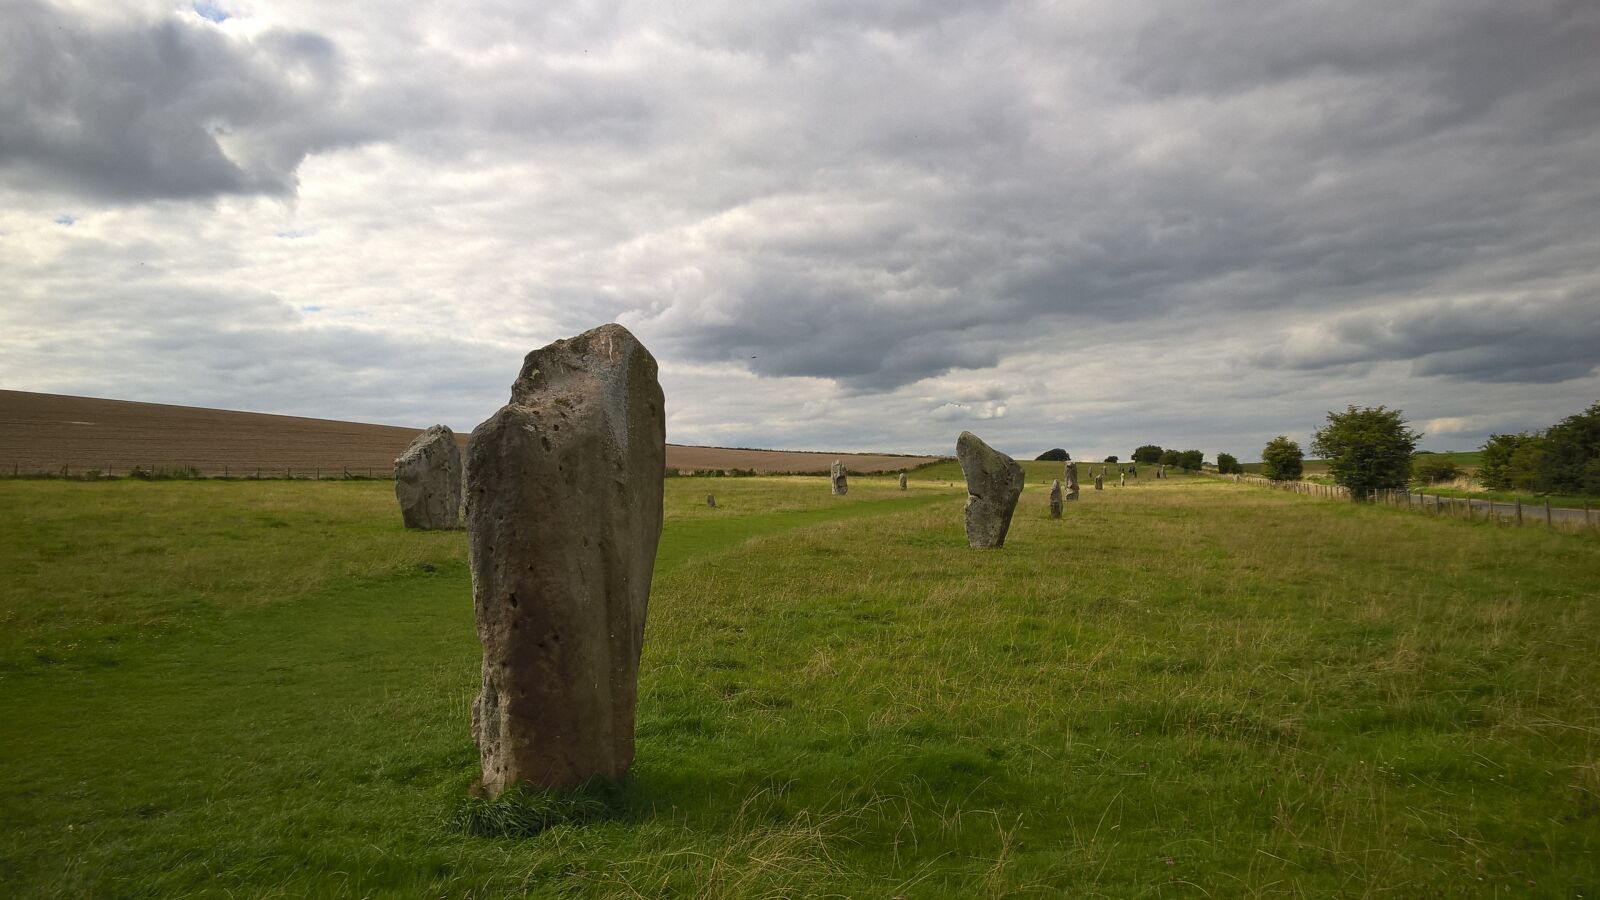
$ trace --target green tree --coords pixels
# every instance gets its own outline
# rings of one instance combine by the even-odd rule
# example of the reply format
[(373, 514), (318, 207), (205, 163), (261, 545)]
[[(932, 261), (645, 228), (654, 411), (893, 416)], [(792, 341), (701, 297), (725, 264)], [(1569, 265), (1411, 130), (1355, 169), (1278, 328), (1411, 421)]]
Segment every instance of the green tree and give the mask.
[(1242, 472), (1242, 468), (1235, 457), (1232, 454), (1219, 452), (1217, 455), (1217, 466), (1219, 474), (1232, 474)]
[(1184, 451), (1178, 455), (1179, 460), (1178, 465), (1186, 471), (1199, 471), (1203, 465), (1203, 455), (1202, 451), (1192, 449)]
[(1068, 452), (1061, 448), (1054, 448), (1043, 453), (1036, 457), (1036, 461), (1045, 461), (1064, 462), (1070, 459)]
[(1513, 434), (1492, 434), (1481, 449), (1482, 454), (1477, 476), (1479, 481), (1487, 488), (1494, 490), (1508, 490), (1513, 488), (1519, 480), (1531, 480), (1533, 472), (1519, 473), (1517, 467), (1519, 456), (1521, 462), (1526, 463), (1529, 455), (1526, 451), (1543, 441), (1543, 434), (1520, 432)]
[(1167, 449), (1162, 452), (1158, 460), (1159, 465), (1174, 467), (1181, 467), (1182, 456), (1181, 452), (1173, 449)]
[(1538, 460), (1536, 489), (1544, 492), (1593, 494), (1600, 493), (1600, 403), (1596, 403), (1583, 412), (1566, 418), (1549, 428), (1544, 434), (1542, 459)]
[(1408, 482), (1416, 441), (1422, 436), (1408, 427), (1401, 410), (1390, 410), (1384, 406), (1360, 408), (1350, 405), (1345, 412), (1328, 412), (1326, 425), (1313, 435), (1312, 450), (1326, 460), (1335, 482), (1350, 489), (1354, 497), (1361, 498), (1371, 489), (1404, 489)]
[(1280, 435), (1269, 441), (1262, 451), (1262, 475), (1276, 481), (1294, 480), (1301, 477), (1303, 470), (1303, 453), (1297, 442), (1291, 440), (1285, 435)]
[(1152, 464), (1159, 464), (1163, 453), (1163, 449), (1156, 445), (1143, 445), (1135, 450), (1132, 455), (1132, 459), (1137, 463)]
[(1461, 473), (1455, 462), (1446, 457), (1430, 453), (1419, 453), (1412, 459), (1412, 478), (1418, 482), (1431, 484), (1455, 479)]
[(1114, 455), (1109, 456), (1105, 457), (1104, 462), (1110, 464), (1114, 464), (1118, 463), (1118, 456)]

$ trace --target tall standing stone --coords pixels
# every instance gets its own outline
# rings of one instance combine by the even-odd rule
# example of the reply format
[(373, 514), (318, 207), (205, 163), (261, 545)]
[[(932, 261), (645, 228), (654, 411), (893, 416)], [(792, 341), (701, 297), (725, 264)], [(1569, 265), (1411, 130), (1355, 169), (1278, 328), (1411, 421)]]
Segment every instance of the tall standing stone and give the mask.
[(518, 783), (544, 788), (572, 787), (594, 777), (621, 778), (633, 760), (637, 676), (653, 567), (661, 529), (665, 458), (663, 397), (653, 356), (621, 325), (609, 324), (529, 353), (513, 387), (510, 402), (474, 430), (468, 448), (467, 522), (477, 631), (484, 650), (481, 692), (473, 706), (473, 732), (482, 760), (482, 788), (491, 797)]
[(1050, 493), (1049, 500), (1050, 515), (1052, 519), (1058, 519), (1062, 517), (1063, 505), (1063, 493), (1061, 480), (1057, 479), (1053, 481)]
[(1070, 461), (1065, 464), (1066, 493), (1065, 500), (1069, 502), (1078, 500), (1080, 492), (1077, 463), (1074, 461)]
[(831, 490), (833, 495), (845, 495), (848, 491), (848, 483), (846, 470), (841, 461), (836, 460), (831, 464), (830, 476)]
[(434, 425), (418, 435), (394, 464), (395, 490), (405, 527), (429, 530), (455, 529), (460, 527), (460, 512), (462, 500), (462, 466), (460, 448), (451, 429), (443, 425)]
[(714, 494), (708, 494), (706, 502), (708, 507), (713, 509), (717, 507), (716, 500)]
[(1096, 474), (1094, 478), (1094, 488), (1097, 492), (1103, 490), (1103, 476), (1100, 474)]
[(965, 523), (969, 546), (976, 548), (1002, 548), (1025, 477), (1023, 468), (1010, 457), (993, 449), (972, 433), (963, 431), (957, 441), (957, 457), (965, 476), (969, 495), (965, 509)]
[(899, 474), (898, 481), (898, 486), (899, 490), (904, 491), (908, 489), (908, 479), (906, 473), (903, 472)]

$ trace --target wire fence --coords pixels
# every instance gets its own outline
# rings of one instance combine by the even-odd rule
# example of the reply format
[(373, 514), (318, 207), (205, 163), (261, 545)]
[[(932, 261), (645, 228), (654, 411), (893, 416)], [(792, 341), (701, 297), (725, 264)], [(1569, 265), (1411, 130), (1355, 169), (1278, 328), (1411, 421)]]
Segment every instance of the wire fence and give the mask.
[[(1370, 490), (1365, 497), (1367, 501), (1436, 515), (1514, 525), (1538, 525), (1572, 531), (1600, 530), (1600, 515), (1586, 498), (1581, 508), (1554, 506), (1545, 498), (1525, 503), (1519, 499), (1508, 501), (1429, 494), (1425, 491), (1393, 490)], [(1274, 481), (1260, 476), (1236, 474), (1220, 478), (1310, 496), (1350, 501), (1356, 499), (1350, 488), (1304, 481)]]
[(280, 480), (393, 480), (392, 466), (362, 464), (348, 465), (241, 465), (229, 462), (190, 461), (136, 462), (110, 459), (101, 463), (80, 461), (44, 466), (13, 462), (8, 469), (0, 468), (0, 478), (90, 480), (124, 478), (159, 480), (214, 479)]

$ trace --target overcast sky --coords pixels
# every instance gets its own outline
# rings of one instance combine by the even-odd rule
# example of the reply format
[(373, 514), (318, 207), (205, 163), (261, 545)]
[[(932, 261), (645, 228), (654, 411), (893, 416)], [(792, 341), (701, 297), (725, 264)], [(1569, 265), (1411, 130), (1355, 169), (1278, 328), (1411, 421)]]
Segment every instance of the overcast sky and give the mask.
[(610, 320), (629, 326), (661, 361), (671, 442), (806, 449), (950, 452), (963, 428), (1018, 456), (1060, 446), (1088, 459), (1150, 442), (1252, 458), (1278, 432), (1305, 440), (1330, 408), (1400, 406), (1434, 449), (1472, 449), (1490, 432), (1542, 427), (1600, 399), (1600, 4), (1590, 0), (1387, 0), (1219, 2), (589, 2), (330, 3), (325, 0), (214, 0), (200, 3), (0, 0), (0, 387), (469, 430), (503, 403), (525, 352)]

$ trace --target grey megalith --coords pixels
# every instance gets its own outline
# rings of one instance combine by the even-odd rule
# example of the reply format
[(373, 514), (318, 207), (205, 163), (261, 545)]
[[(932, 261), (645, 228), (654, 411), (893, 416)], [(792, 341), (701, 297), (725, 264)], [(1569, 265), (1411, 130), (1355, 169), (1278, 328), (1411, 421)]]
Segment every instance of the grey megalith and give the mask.
[(1057, 479), (1053, 481), (1049, 497), (1049, 501), (1050, 515), (1052, 519), (1058, 519), (1062, 517), (1063, 505), (1063, 493), (1061, 480)]
[(482, 789), (491, 797), (518, 783), (544, 788), (572, 787), (595, 777), (621, 778), (632, 763), (638, 670), (654, 563), (661, 530), (665, 458), (663, 397), (654, 357), (621, 325), (609, 324), (529, 353), (512, 388), (511, 401), (473, 431), (468, 450), (467, 521), (477, 632), (484, 649), (481, 693), (473, 705), (472, 724), (482, 763)]
[(841, 461), (835, 460), (832, 464), (830, 470), (830, 478), (831, 490), (834, 495), (845, 495), (848, 491), (848, 482), (846, 470)]
[(963, 432), (957, 440), (957, 457), (965, 477), (969, 496), (965, 508), (965, 523), (969, 546), (976, 548), (999, 548), (1003, 546), (1025, 478), (1022, 466), (1010, 457), (992, 448), (970, 432)]
[(417, 436), (394, 464), (395, 491), (405, 527), (429, 530), (446, 530), (460, 528), (460, 512), (462, 500), (462, 463), (460, 449), (452, 430), (443, 425), (434, 425)]

